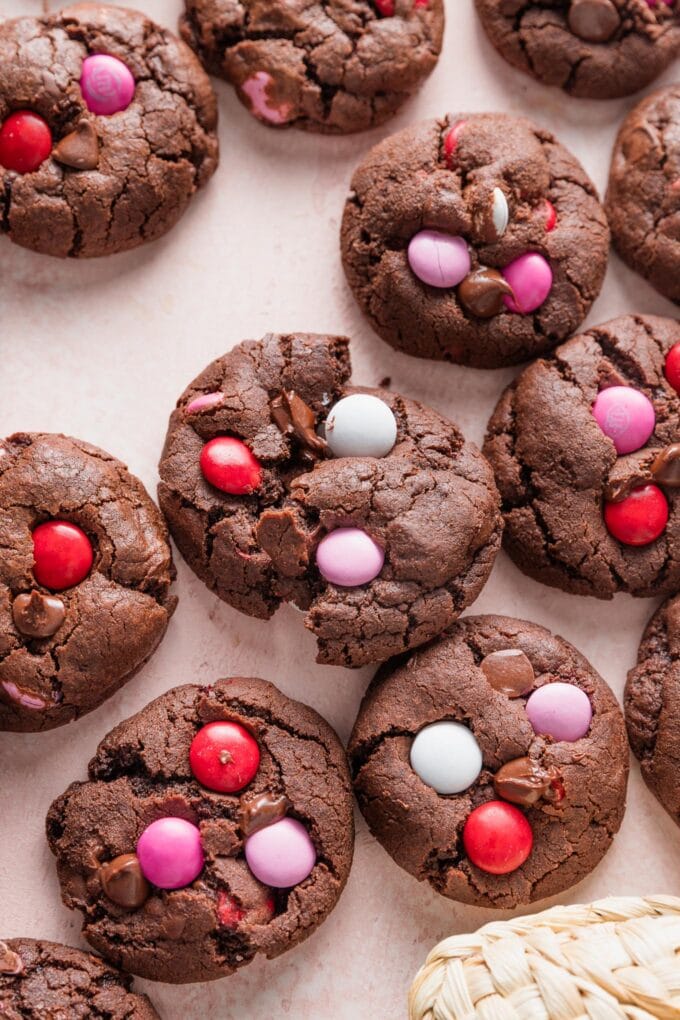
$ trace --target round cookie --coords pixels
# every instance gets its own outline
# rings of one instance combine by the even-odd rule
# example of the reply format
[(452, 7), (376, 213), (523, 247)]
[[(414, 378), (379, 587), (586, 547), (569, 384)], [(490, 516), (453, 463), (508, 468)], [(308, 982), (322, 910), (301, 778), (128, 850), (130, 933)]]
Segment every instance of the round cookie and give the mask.
[[(488, 464), (452, 423), (426, 407), (385, 390), (349, 388), (350, 363), (347, 338), (309, 334), (269, 335), (258, 341), (245, 341), (211, 364), (185, 390), (172, 414), (160, 465), (159, 500), (178, 548), (196, 574), (222, 599), (246, 614), (266, 620), (286, 600), (306, 611), (305, 624), (317, 637), (319, 662), (350, 666), (380, 661), (440, 634), (475, 598), (488, 577), (500, 544), (501, 525), (497, 494)], [(362, 394), (358, 407), (346, 414), (346, 397), (354, 401)], [(374, 405), (375, 415), (366, 410), (365, 402)]]
[[(567, 642), (535, 624), (498, 616), (465, 617), (429, 646), (382, 666), (365, 696), (348, 746), (356, 796), (372, 833), (401, 867), (448, 898), (480, 906), (512, 909), (565, 890), (587, 876), (607, 851), (623, 819), (628, 769), (628, 753), (622, 714), (613, 693), (582, 655)], [(475, 762), (450, 732), (448, 761), (445, 746), (429, 743), (430, 762), (454, 778), (463, 761), (475, 767), (442, 793), (414, 751), (443, 720), (455, 721), (477, 748)], [(571, 731), (559, 732), (567, 720)]]
[(216, 100), (208, 78), (194, 55), (185, 44), (141, 14), (118, 7), (81, 3), (41, 17), (23, 17), (4, 21), (0, 26), (0, 199), (2, 228), (13, 241), (38, 252), (63, 257), (101, 256), (130, 249), (164, 235), (181, 217), (194, 193), (211, 178), (218, 160)]
[(94, 709), (119, 689), (151, 656), (164, 635), (177, 601), (168, 591), (175, 575), (166, 527), (159, 512), (142, 485), (121, 462), (94, 446), (62, 435), (18, 432), (0, 445), (0, 730), (28, 731), (47, 730), (68, 722)]
[(260, 122), (274, 127), (291, 126), (327, 133), (350, 133), (376, 126), (391, 117), (434, 69), (441, 51), (444, 23), (444, 0), (299, 0), (185, 0), (185, 11), (180, 21), (181, 33), (209, 71), (234, 84), (240, 100)]
[(346, 276), (359, 305), (379, 335), (394, 347), (414, 355), (485, 368), (511, 365), (542, 354), (570, 335), (586, 316), (602, 285), (610, 242), (607, 223), (593, 184), (575, 158), (549, 134), (524, 118), (500, 114), (452, 114), (402, 130), (374, 147), (354, 174), (341, 228), (341, 249)]
[(674, 593), (680, 586), (680, 503), (677, 496), (680, 474), (678, 437), (680, 425), (679, 379), (673, 370), (680, 352), (680, 325), (672, 320), (652, 316), (626, 315), (590, 329), (556, 349), (553, 359), (535, 361), (505, 390), (490, 420), (483, 450), (493, 467), (503, 503), (505, 547), (517, 566), (532, 578), (565, 591), (606, 599), (621, 591), (645, 598)]
[(640, 764), (644, 780), (664, 808), (676, 823), (680, 825), (680, 794), (678, 788), (678, 776), (680, 772), (680, 675), (678, 663), (680, 656), (680, 596), (675, 596), (664, 603), (651, 618), (641, 641), (636, 665), (629, 673), (625, 693), (625, 715), (631, 747)]
[(543, 83), (560, 87), (572, 96), (604, 99), (630, 95), (652, 82), (672, 61), (680, 50), (680, 26), (676, 0), (474, 0), (484, 28), (492, 43), (505, 60)]
[(680, 158), (678, 132), (680, 125), (680, 85), (672, 85), (648, 95), (628, 114), (619, 131), (613, 153), (606, 199), (606, 207), (615, 247), (624, 261), (647, 280), (663, 295), (676, 302), (680, 302)]
[(131, 992), (131, 979), (106, 964), (96, 956), (71, 947), (43, 940), (18, 938), (0, 942), (0, 1013), (4, 1020), (18, 1020), (29, 1017), (39, 1020), (90, 1020), (94, 1017), (105, 1017), (109, 1020), (158, 1020), (158, 1015), (146, 995)]
[(260, 954), (272, 959), (307, 938), (334, 908), (347, 880), (353, 854), (353, 816), (351, 788), (345, 752), (332, 728), (314, 710), (290, 699), (264, 680), (239, 678), (220, 681), (210, 687), (188, 685), (169, 691), (111, 731), (99, 746), (89, 766), (89, 781), (73, 784), (51, 806), (47, 821), (48, 840), (55, 855), (64, 903), (83, 912), (83, 936), (112, 962), (146, 978), (177, 983), (212, 980), (228, 975)]

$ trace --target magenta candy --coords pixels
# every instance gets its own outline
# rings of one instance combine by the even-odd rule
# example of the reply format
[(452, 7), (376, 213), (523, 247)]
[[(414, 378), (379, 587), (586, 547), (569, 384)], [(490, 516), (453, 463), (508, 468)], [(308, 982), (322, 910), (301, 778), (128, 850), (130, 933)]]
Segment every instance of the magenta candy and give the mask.
[(204, 857), (199, 829), (191, 823), (181, 818), (173, 817), (164, 817), (150, 824), (142, 834), (137, 844), (136, 851), (144, 877), (151, 883), (162, 889), (176, 889), (188, 886), (198, 877), (204, 867)]
[(503, 300), (510, 311), (522, 314), (529, 314), (541, 306), (547, 298), (552, 287), (553, 279), (552, 271), (548, 262), (541, 254), (531, 252), (520, 256), (502, 270), (502, 274), (513, 290), (514, 298), (508, 295)]
[(245, 854), (247, 863), (252, 873), (261, 883), (272, 888), (290, 888), (305, 880), (311, 874), (316, 862), (316, 850), (306, 829), (298, 820), (286, 816), (279, 821), (260, 829), (247, 838), (245, 845)]
[(470, 272), (471, 264), (468, 248), (463, 238), (432, 230), (423, 230), (412, 237), (408, 247), (408, 260), (413, 273), (423, 282), (436, 288), (449, 288), (457, 286)]
[(222, 392), (211, 392), (213, 393), (203, 394), (195, 398), (185, 407), (185, 414), (192, 414), (216, 406), (222, 402), (224, 396)]
[(135, 90), (135, 80), (129, 68), (118, 58), (105, 54), (94, 54), (83, 61), (80, 81), (81, 91), (89, 111), (97, 115), (111, 115), (126, 109), (132, 101)]
[(619, 455), (633, 452), (644, 446), (654, 431), (655, 425), (655, 413), (653, 405), (646, 395), (631, 387), (625, 386), (613, 386), (600, 391), (593, 405), (593, 414), (603, 433), (611, 439)]
[(384, 550), (365, 532), (356, 528), (339, 528), (326, 535), (317, 548), (316, 559), (318, 569), (324, 578), (331, 583), (344, 587), (354, 587), (368, 583), (378, 576), (384, 564)]
[(562, 682), (557, 682), (544, 685), (533, 692), (526, 703), (527, 715), (536, 733), (552, 737), (555, 741), (576, 741), (587, 734), (592, 718), (592, 708), (587, 694), (575, 685)]
[(276, 106), (270, 94), (271, 86), (275, 84), (273, 77), (266, 71), (258, 71), (246, 80), (241, 86), (241, 90), (249, 100), (251, 113), (256, 117), (262, 120), (275, 125), (285, 124), (294, 118), (295, 107), (290, 103), (282, 103)]

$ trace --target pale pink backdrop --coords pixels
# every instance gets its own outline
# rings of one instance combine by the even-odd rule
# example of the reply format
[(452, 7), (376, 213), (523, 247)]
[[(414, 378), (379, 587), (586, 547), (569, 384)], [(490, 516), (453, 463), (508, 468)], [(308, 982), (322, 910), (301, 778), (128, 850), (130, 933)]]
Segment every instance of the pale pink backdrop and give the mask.
[[(372, 133), (341, 139), (267, 130), (250, 119), (228, 87), (218, 82), (222, 160), (218, 173), (176, 229), (161, 242), (131, 254), (90, 262), (61, 262), (27, 253), (0, 238), (0, 433), (24, 430), (64, 431), (98, 444), (124, 460), (154, 492), (167, 417), (182, 387), (206, 364), (239, 340), (273, 330), (338, 331), (352, 336), (355, 380), (371, 385), (390, 375), (394, 387), (454, 417), (470, 437), (481, 442), (487, 418), (512, 371), (480, 372), (418, 361), (393, 352), (364, 324), (345, 285), (338, 257), (338, 226), (352, 168), (370, 145), (401, 125), (449, 110), (500, 110), (531, 115), (573, 149), (603, 190), (616, 126), (633, 101), (599, 103), (571, 100), (512, 71), (494, 54), (475, 21), (472, 0), (449, 0), (446, 44), (438, 69), (420, 93), (392, 124)], [(1, 735), (0, 742), (0, 936), (42, 936), (80, 945), (79, 918), (61, 905), (52, 858), (43, 835), (43, 820), (50, 800), (84, 772), (98, 741), (111, 726), (178, 682), (205, 682), (230, 674), (261, 675), (317, 709), (347, 738), (371, 669), (354, 672), (314, 665), (314, 643), (295, 610), (286, 607), (268, 624), (248, 619), (212, 597), (178, 558), (180, 605), (159, 652), (137, 678), (97, 711), (68, 728), (36, 736)], [(139, 981), (167, 1020), (295, 1018), (341, 1020), (404, 1017), (407, 985), (431, 946), (444, 935), (474, 929), (494, 915), (444, 900), (397, 868), (358, 819), (356, 857), (348, 887), (332, 917), (307, 943), (276, 961), (258, 960), (233, 978), (201, 986), (175, 987)], [(645, 621), (655, 605), (622, 596), (607, 604), (563, 595), (525, 579), (503, 554), (474, 611), (512, 614), (545, 624), (579, 646), (620, 696)], [(601, 868), (559, 901), (583, 901), (609, 894), (680, 893), (680, 834), (645, 789), (634, 767), (624, 828)], [(674, 309), (612, 256), (605, 288), (588, 321), (595, 323), (625, 311), (674, 313)], [(165, 25), (175, 27), (181, 0), (137, 0), (141, 8)], [(1, 15), (39, 14), (40, 0), (0, 0)]]

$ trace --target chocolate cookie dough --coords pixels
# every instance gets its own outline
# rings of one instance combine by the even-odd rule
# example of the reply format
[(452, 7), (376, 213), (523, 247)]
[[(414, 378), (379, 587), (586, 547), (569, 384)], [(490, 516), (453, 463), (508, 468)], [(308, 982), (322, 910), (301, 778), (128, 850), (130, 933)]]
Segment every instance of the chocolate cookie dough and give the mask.
[(640, 763), (643, 778), (660, 803), (676, 823), (680, 825), (680, 794), (678, 783), (680, 766), (680, 595), (666, 601), (651, 618), (642, 639), (635, 668), (630, 671), (625, 692), (625, 712), (630, 744)]
[(556, 349), (553, 360), (536, 360), (505, 390), (490, 420), (484, 450), (493, 467), (503, 503), (505, 547), (521, 571), (539, 581), (569, 592), (606, 599), (621, 591), (645, 598), (674, 593), (680, 588), (680, 504), (677, 493), (680, 482), (680, 414), (678, 360), (680, 353), (680, 325), (675, 321), (652, 316), (626, 315), (591, 329)]
[(228, 975), (260, 954), (272, 959), (307, 938), (332, 911), (346, 883), (353, 854), (353, 821), (351, 787), (344, 749), (330, 726), (314, 710), (292, 700), (264, 680), (236, 678), (205, 687), (188, 685), (169, 691), (117, 727), (101, 742), (89, 767), (89, 781), (73, 784), (51, 806), (46, 825), (66, 906), (83, 911), (84, 938), (118, 966), (150, 979), (177, 983), (212, 980)]
[(91, 1020), (97, 1016), (111, 1020), (158, 1020), (158, 1015), (147, 996), (131, 992), (131, 978), (115, 970), (93, 955), (74, 948), (43, 940), (20, 938), (0, 942), (0, 1013), (4, 1020)]
[(380, 661), (432, 638), (457, 617), (476, 597), (489, 576), (501, 539), (498, 497), (487, 462), (454, 425), (427, 407), (385, 390), (349, 387), (350, 365), (347, 338), (309, 334), (269, 335), (258, 341), (245, 341), (211, 364), (183, 392), (172, 415), (160, 466), (159, 500), (174, 539), (192, 569), (219, 597), (246, 614), (267, 620), (284, 600), (306, 611), (305, 624), (317, 636), (319, 662), (351, 666)]
[(270, 126), (291, 126), (328, 133), (348, 133), (373, 127), (390, 118), (433, 70), (441, 51), (444, 22), (444, 0), (237, 0), (185, 0), (185, 12), (180, 22), (181, 33), (209, 71), (234, 84), (240, 100), (258, 120)]
[(680, 85), (673, 85), (650, 94), (628, 114), (619, 131), (613, 153), (606, 199), (606, 206), (615, 247), (625, 262), (646, 279), (662, 294), (676, 302), (680, 301)]
[(606, 853), (621, 823), (625, 808), (628, 756), (623, 715), (610, 689), (575, 647), (536, 624), (498, 616), (465, 617), (428, 646), (383, 666), (366, 693), (348, 746), (356, 796), (372, 833), (400, 866), (448, 898), (475, 905), (511, 909), (559, 893), (585, 878)]
[(94, 709), (114, 693), (149, 659), (164, 635), (177, 601), (168, 591), (175, 574), (165, 525), (159, 512), (142, 485), (120, 461), (92, 445), (61, 435), (18, 432), (0, 444), (0, 730), (28, 731), (45, 730), (67, 723)]
[(120, 7), (84, 3), (64, 8), (59, 13), (5, 20), (0, 26), (0, 228), (16, 243), (42, 253), (63, 257), (101, 256), (130, 249), (164, 235), (181, 217), (194, 193), (210, 179), (218, 163), (216, 100), (208, 78), (187, 45), (140, 14)]
[(573, 96), (604, 99), (629, 95), (648, 85), (670, 64), (680, 50), (680, 25), (677, 0), (475, 0), (477, 10), (490, 40), (505, 60), (543, 83), (560, 87)]
[(524, 118), (502, 114), (453, 114), (403, 130), (374, 147), (354, 174), (341, 228), (342, 258), (347, 278), (358, 303), (378, 334), (395, 348), (414, 355), (485, 368), (514, 364), (542, 354), (570, 335), (587, 314), (603, 283), (609, 244), (608, 226), (594, 187), (577, 160), (550, 134)]

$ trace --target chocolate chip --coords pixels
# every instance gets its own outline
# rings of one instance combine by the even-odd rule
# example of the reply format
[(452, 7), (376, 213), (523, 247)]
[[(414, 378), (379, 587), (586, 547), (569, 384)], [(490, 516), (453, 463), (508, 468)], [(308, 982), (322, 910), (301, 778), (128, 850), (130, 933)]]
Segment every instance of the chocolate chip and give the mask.
[(544, 768), (529, 757), (520, 757), (509, 762), (502, 766), (494, 777), (494, 788), (497, 796), (517, 805), (528, 807), (534, 805), (542, 798), (555, 799), (560, 796), (555, 787), (561, 780), (559, 771), (555, 767)]
[(535, 675), (533, 667), (527, 656), (519, 649), (506, 649), (493, 652), (486, 656), (481, 663), (481, 668), (492, 687), (496, 690), (510, 698), (516, 698), (526, 694), (532, 689), (535, 681)]
[(134, 910), (142, 906), (150, 895), (150, 887), (142, 873), (140, 864), (136, 854), (124, 854), (101, 866), (99, 870), (99, 877), (103, 890), (108, 898), (125, 909)]
[(283, 818), (290, 809), (292, 805), (286, 796), (266, 792), (259, 795), (240, 798), (238, 813), (238, 824), (243, 835), (247, 836)]
[(490, 318), (500, 313), (504, 309), (503, 295), (513, 296), (513, 289), (497, 269), (481, 267), (471, 273), (463, 280), (458, 289), (458, 298), (465, 311), (479, 318)]
[(675, 443), (669, 445), (658, 454), (652, 463), (650, 469), (651, 474), (656, 481), (670, 488), (680, 487), (680, 443)]
[(327, 448), (325, 441), (315, 433), (316, 417), (312, 409), (292, 390), (282, 392), (270, 402), (270, 406), (272, 418), (282, 433), (293, 436), (306, 448), (316, 454), (324, 454)]
[(61, 626), (65, 618), (66, 612), (65, 606), (61, 599), (54, 596), (47, 596), (35, 591), (18, 595), (14, 600), (12, 611), (15, 626), (23, 635), (34, 638), (44, 638), (49, 637), (56, 633)]
[(19, 975), (23, 970), (23, 963), (19, 955), (11, 950), (5, 943), (0, 942), (0, 974), (4, 974)]
[(62, 138), (53, 149), (52, 156), (59, 163), (73, 169), (82, 170), (92, 170), (97, 168), (99, 160), (99, 144), (96, 130), (89, 120), (81, 120), (74, 131)]
[(601, 43), (608, 41), (614, 34), (621, 24), (621, 18), (612, 0), (572, 0), (568, 18), (569, 26), (572, 32), (580, 38), (588, 42)]

